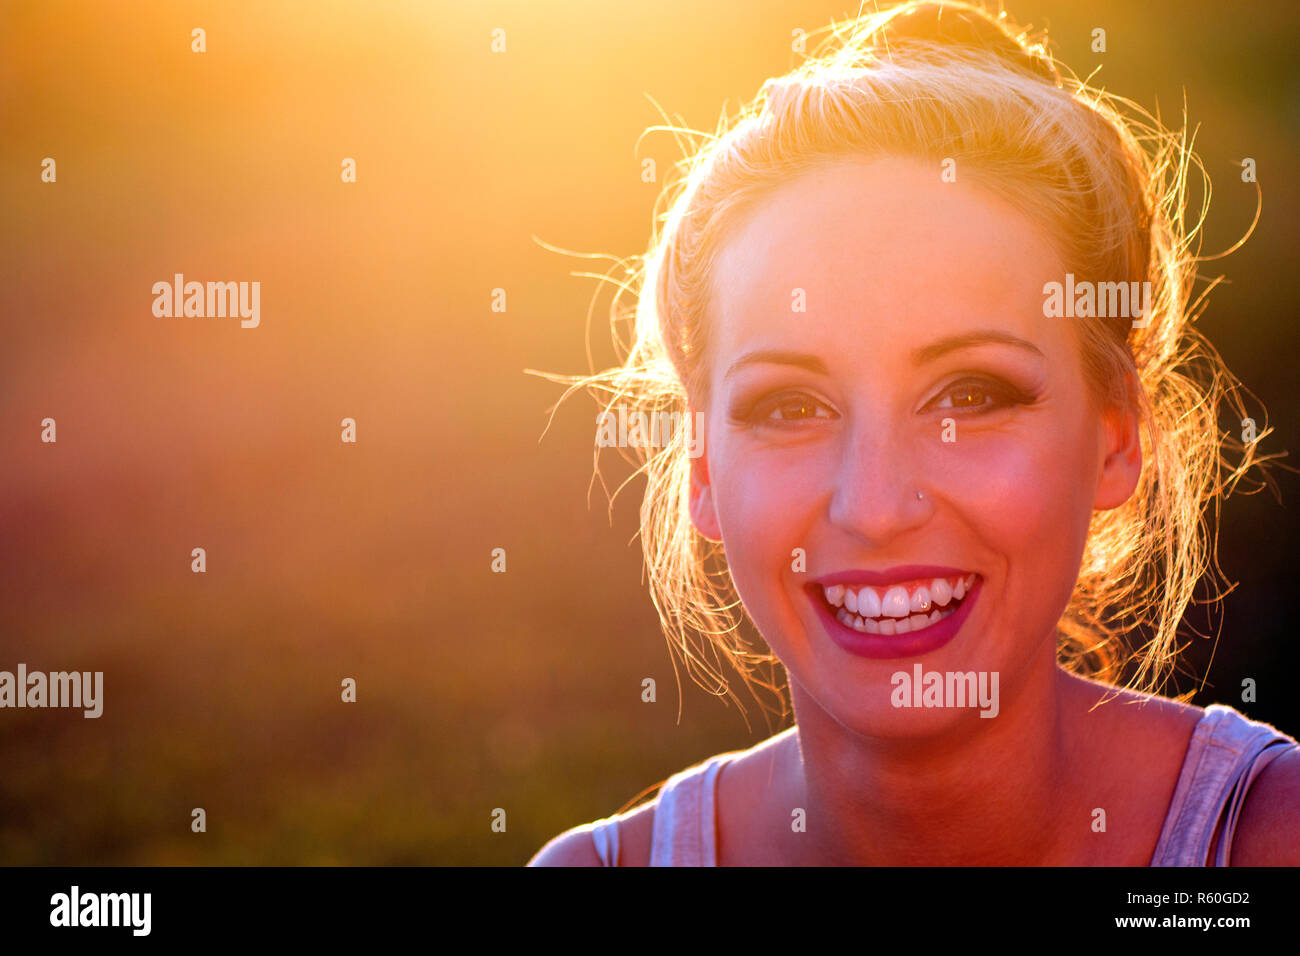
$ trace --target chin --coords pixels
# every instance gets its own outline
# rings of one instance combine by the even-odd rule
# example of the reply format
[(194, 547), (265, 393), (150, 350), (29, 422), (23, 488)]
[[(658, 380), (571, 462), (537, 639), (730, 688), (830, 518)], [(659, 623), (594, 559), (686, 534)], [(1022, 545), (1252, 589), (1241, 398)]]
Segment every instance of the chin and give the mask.
[[(920, 662), (899, 662), (896, 671), (906, 675), (906, 680), (893, 681), (891, 674), (882, 681), (874, 681), (869, 685), (850, 688), (839, 687), (812, 695), (822, 709), (845, 729), (860, 737), (893, 740), (922, 739), (980, 732), (993, 725), (1001, 709), (1000, 676), (995, 672), (985, 672), (984, 693), (980, 694), (978, 673), (973, 701), (942, 700), (943, 691), (930, 691), (930, 706), (926, 706), (925, 695), (913, 696), (915, 667), (920, 665), (924, 674), (930, 668)], [(898, 702), (905, 695), (908, 699), (906, 705)], [(933, 672), (946, 676), (948, 672)]]

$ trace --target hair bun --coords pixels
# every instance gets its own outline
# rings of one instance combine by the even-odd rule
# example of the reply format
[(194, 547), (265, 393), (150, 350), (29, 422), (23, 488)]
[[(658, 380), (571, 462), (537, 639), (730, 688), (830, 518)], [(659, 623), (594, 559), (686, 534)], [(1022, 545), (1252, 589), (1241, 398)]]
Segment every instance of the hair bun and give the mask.
[(895, 10), (873, 34), (872, 45), (878, 55), (883, 56), (916, 41), (943, 46), (960, 46), (986, 51), (1008, 64), (1032, 73), (1058, 87), (1062, 85), (1060, 74), (1045, 51), (1037, 51), (1025, 41), (1023, 33), (1019, 37), (1011, 33), (1004, 13), (996, 17), (969, 3), (946, 0), (934, 1), (905, 4)]

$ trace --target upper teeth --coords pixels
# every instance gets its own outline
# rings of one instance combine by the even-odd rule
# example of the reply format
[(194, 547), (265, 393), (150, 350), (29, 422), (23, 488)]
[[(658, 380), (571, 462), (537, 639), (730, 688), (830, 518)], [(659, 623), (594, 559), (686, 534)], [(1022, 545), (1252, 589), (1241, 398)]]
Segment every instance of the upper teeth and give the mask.
[(870, 586), (852, 588), (842, 585), (823, 586), (825, 597), (831, 605), (844, 608), (865, 618), (878, 617), (905, 618), (917, 612), (926, 612), (937, 606), (946, 606), (954, 599), (960, 600), (974, 584), (977, 575), (972, 573), (956, 577), (908, 582), (883, 589)]

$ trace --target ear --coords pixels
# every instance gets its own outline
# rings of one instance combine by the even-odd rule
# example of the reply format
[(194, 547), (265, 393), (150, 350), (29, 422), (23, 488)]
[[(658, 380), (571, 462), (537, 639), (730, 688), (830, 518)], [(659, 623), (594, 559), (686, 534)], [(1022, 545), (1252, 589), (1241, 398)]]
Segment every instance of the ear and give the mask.
[(722, 537), (713, 497), (713, 490), (709, 469), (702, 414), (691, 411), (686, 416), (688, 428), (692, 429), (687, 441), (690, 466), (689, 512), (693, 525), (700, 534), (710, 541), (720, 542)]
[(1123, 403), (1109, 403), (1103, 408), (1101, 431), (1099, 440), (1101, 452), (1097, 490), (1093, 507), (1098, 510), (1108, 510), (1120, 507), (1132, 496), (1140, 477), (1143, 461), (1140, 436), (1140, 423), (1135, 391), (1141, 386), (1129, 375), (1127, 397)]

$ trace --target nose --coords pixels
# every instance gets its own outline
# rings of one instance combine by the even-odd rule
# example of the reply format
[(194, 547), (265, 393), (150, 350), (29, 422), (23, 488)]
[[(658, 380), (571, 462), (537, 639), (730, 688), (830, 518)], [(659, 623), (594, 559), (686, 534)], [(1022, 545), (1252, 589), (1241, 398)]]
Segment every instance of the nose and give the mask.
[(924, 524), (933, 512), (934, 504), (917, 466), (918, 456), (914, 437), (901, 436), (894, 427), (878, 422), (863, 422), (845, 432), (829, 509), (831, 523), (873, 546), (885, 546), (894, 539)]

